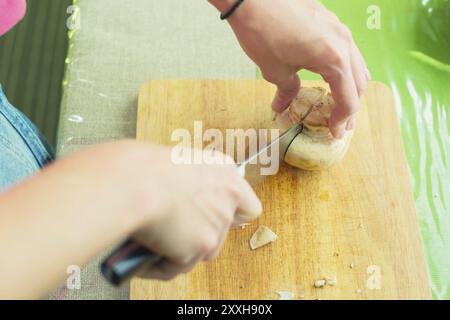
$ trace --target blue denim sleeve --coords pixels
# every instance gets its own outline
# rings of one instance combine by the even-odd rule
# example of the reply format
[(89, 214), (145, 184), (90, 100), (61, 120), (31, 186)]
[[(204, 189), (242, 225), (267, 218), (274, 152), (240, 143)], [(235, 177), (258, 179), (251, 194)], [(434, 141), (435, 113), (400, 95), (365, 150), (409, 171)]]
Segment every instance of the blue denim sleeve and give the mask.
[(54, 157), (52, 149), (38, 130), (25, 115), (11, 105), (6, 98), (0, 85), (0, 192), (11, 186), (19, 182), (38, 171), (43, 167), (53, 161)]

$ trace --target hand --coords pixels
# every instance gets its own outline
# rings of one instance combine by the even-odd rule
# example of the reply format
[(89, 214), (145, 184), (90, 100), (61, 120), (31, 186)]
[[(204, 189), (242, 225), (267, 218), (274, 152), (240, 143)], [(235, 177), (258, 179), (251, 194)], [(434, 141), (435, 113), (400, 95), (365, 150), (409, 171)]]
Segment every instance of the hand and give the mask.
[(212, 259), (217, 255), (231, 225), (255, 218), (261, 211), (261, 204), (251, 188), (238, 174), (236, 166), (227, 158), (226, 164), (206, 165), (175, 165), (171, 160), (171, 149), (133, 141), (122, 141), (96, 146), (59, 160), (36, 175), (0, 194), (0, 250), (7, 259), (2, 260), (0, 279), (0, 298), (38, 298), (65, 280), (67, 267), (71, 265), (83, 265), (108, 247), (134, 234), (135, 239), (167, 259), (145, 275), (167, 280), (181, 272), (189, 271), (199, 261)]
[[(242, 47), (247, 54), (260, 68), (265, 79), (279, 87), (272, 106), (276, 112), (280, 112), (287, 108), (293, 99), (297, 96), (300, 86), (300, 80), (296, 72), (302, 69), (306, 69), (321, 75), (330, 86), (337, 107), (332, 114), (329, 123), (330, 130), (335, 137), (340, 138), (346, 129), (352, 129), (354, 125), (354, 114), (359, 110), (359, 97), (363, 94), (370, 79), (370, 74), (367, 68), (363, 57), (352, 39), (352, 35), (348, 28), (341, 23), (336, 15), (314, 0), (246, 0), (228, 21), (232, 27)], [(229, 9), (234, 0), (210, 0), (222, 12)]]
[[(155, 187), (145, 188), (146, 183), (158, 187), (157, 196), (163, 204), (157, 215), (151, 214), (151, 221), (134, 234), (134, 238), (165, 258), (161, 263), (144, 272), (141, 276), (166, 280), (170, 279), (181, 273), (189, 272), (199, 262), (203, 260), (211, 260), (217, 257), (228, 232), (231, 226), (254, 219), (260, 214), (262, 209), (260, 201), (246, 181), (238, 175), (237, 167), (231, 159), (220, 153), (208, 154), (214, 158), (218, 164), (210, 165), (174, 165), (170, 158), (170, 148), (153, 147), (151, 161), (141, 161), (140, 176), (134, 176), (132, 181), (143, 184), (142, 190), (155, 190)], [(151, 200), (155, 198), (154, 194), (144, 194), (144, 198)]]

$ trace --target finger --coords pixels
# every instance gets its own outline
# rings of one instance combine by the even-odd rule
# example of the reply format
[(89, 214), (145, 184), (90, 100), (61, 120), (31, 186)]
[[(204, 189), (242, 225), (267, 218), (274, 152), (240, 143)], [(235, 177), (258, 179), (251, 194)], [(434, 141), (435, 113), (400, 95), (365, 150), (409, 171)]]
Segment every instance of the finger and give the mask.
[(356, 126), (356, 121), (355, 116), (351, 116), (351, 118), (347, 121), (346, 130), (349, 131), (354, 130)]
[(219, 237), (218, 244), (216, 248), (209, 254), (206, 256), (205, 256), (204, 260), (209, 261), (216, 259), (219, 255), (220, 253), (226, 238), (230, 228), (230, 226), (228, 226), (228, 227), (224, 229)]
[(275, 112), (279, 113), (285, 110), (299, 93), (301, 81), (297, 73), (294, 73), (286, 79), (276, 82), (277, 87), (277, 91), (272, 104), (272, 108)]
[(352, 44), (354, 45), (356, 52), (357, 50), (358, 57), (361, 62), (362, 68), (367, 82), (371, 80), (372, 80), (372, 76), (367, 66), (366, 61), (364, 57), (361, 52), (361, 51), (355, 43)]
[[(355, 53), (355, 56), (358, 61), (359, 61), (360, 65), (361, 71), (364, 75), (366, 82), (370, 81), (372, 78), (371, 74), (368, 68), (365, 60), (360, 50), (356, 44), (354, 43), (356, 42), (352, 42), (352, 46)], [(367, 82), (366, 85), (367, 87)]]
[(196, 259), (190, 263), (185, 265), (181, 265), (165, 259), (160, 262), (152, 267), (140, 272), (138, 276), (142, 278), (163, 280), (166, 281), (173, 279), (178, 275), (192, 271), (200, 259)]
[(347, 123), (351, 116), (356, 113), (359, 107), (359, 100), (357, 90), (349, 61), (346, 61), (343, 65), (341, 70), (331, 69), (322, 74), (325, 80), (329, 83), (336, 106), (331, 115), (328, 124), (331, 132), (334, 137), (339, 139), (342, 138), (346, 130)]
[(354, 43), (351, 43), (351, 59), (352, 71), (356, 86), (359, 98), (363, 95), (366, 89), (368, 80), (366, 72), (367, 68), (364, 60), (359, 50)]
[(241, 192), (241, 196), (240, 201), (238, 204), (237, 210), (234, 221), (234, 224), (239, 224), (253, 220), (257, 218), (261, 214), (262, 210), (262, 205), (259, 199), (256, 194), (252, 188), (245, 179), (239, 177), (238, 181)]
[(340, 24), (341, 22), (337, 15), (333, 12), (327, 9), (324, 5), (320, 3), (316, 3), (316, 5), (315, 6), (317, 10), (322, 13), (325, 18), (332, 23), (336, 24)]
[(366, 66), (366, 72), (365, 70), (367, 81), (371, 81), (372, 80), (372, 76), (370, 71)]

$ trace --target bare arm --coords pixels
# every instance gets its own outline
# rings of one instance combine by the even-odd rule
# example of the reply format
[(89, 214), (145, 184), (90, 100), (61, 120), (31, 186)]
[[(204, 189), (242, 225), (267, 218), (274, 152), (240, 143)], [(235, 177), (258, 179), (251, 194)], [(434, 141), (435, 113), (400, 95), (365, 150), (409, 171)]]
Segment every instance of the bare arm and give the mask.
[[(0, 200), (0, 249), (2, 256), (0, 279), (0, 297), (29, 298), (36, 298), (62, 282), (66, 273), (66, 268), (70, 265), (83, 265), (103, 249), (129, 234), (141, 224), (143, 217), (127, 210), (132, 200), (126, 189), (113, 184), (121, 181), (111, 181), (111, 174), (104, 168), (110, 157), (116, 156), (114, 148), (102, 147), (59, 162), (22, 184), (1, 195)], [(111, 166), (124, 166), (119, 161)], [(158, 205), (159, 198), (155, 197), (155, 209)]]

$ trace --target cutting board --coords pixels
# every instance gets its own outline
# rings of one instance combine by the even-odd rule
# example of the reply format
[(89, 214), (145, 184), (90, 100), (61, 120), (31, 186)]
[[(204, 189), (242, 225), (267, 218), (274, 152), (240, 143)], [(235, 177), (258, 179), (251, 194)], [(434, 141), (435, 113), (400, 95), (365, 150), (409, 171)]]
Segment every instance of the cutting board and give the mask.
[[(431, 296), (418, 221), (410, 185), (406, 161), (392, 94), (384, 84), (370, 82), (357, 117), (357, 128), (348, 154), (340, 164), (324, 172), (306, 172), (283, 165), (278, 175), (267, 179), (255, 189), (264, 206), (263, 216), (244, 229), (239, 228), (231, 231), (221, 254), (214, 262), (199, 264), (193, 272), (169, 282), (133, 279), (131, 283), (131, 299), (278, 299), (278, 291), (292, 292), (294, 299), (429, 299)], [(270, 107), (275, 91), (273, 86), (261, 80), (225, 81), (166, 80), (149, 82), (141, 88), (139, 99), (137, 139), (165, 145), (176, 145), (178, 141), (171, 141), (171, 134), (175, 129), (184, 128), (192, 131), (196, 120), (203, 121), (203, 129), (266, 128), (273, 126), (273, 114)], [(261, 224), (270, 228), (279, 236), (276, 242), (254, 251), (249, 248), (249, 238)], [(337, 283), (320, 288), (315, 287), (316, 280), (336, 277)], [(305, 82), (304, 86), (327, 86), (323, 81)]]

